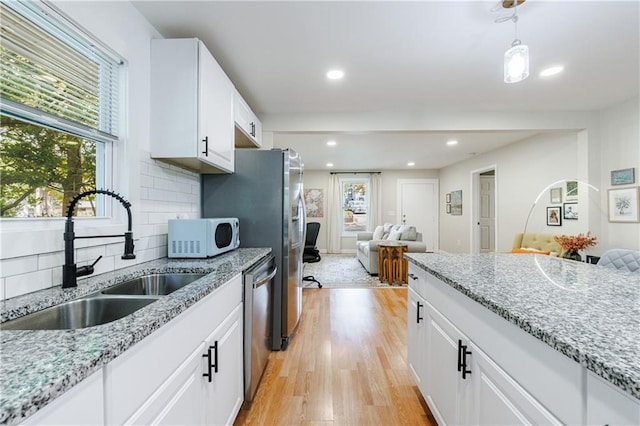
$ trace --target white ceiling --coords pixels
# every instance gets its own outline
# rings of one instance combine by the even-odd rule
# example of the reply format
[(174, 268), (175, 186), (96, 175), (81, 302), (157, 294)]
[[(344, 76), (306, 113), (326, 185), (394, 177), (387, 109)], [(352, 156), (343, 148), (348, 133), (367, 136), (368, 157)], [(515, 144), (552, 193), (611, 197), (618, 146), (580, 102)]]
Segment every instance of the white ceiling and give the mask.
[[(518, 36), (531, 50), (531, 76), (521, 83), (506, 85), (502, 80), (502, 56), (515, 37), (512, 21), (496, 24), (494, 19), (512, 13), (500, 7), (494, 12), (497, 1), (450, 1), (280, 1), (133, 1), (134, 5), (164, 37), (197, 37), (202, 39), (257, 115), (310, 114), (343, 114), (408, 111), (491, 112), (585, 111), (602, 109), (638, 95), (640, 84), (640, 1), (562, 1), (528, 0), (519, 10)], [(405, 169), (407, 161), (415, 161), (418, 168), (439, 168), (535, 134), (537, 132), (467, 132), (448, 134), (430, 132), (376, 133), (319, 133), (301, 130), (295, 133), (275, 133), (274, 146), (294, 148), (302, 154), (307, 169), (320, 169), (330, 160), (341, 170)], [(537, 75), (542, 69), (557, 64), (565, 66), (565, 73), (545, 80)], [(333, 67), (346, 71), (343, 81), (327, 81), (323, 74)], [(457, 148), (445, 149), (443, 143), (451, 137), (461, 141)], [(339, 142), (332, 150), (324, 145), (329, 138)]]

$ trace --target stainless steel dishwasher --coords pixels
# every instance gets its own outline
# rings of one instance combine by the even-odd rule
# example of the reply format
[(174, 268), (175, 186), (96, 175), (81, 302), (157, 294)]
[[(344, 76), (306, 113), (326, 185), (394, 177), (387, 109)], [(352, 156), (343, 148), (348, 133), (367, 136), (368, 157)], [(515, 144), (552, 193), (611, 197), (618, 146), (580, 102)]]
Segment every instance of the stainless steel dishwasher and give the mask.
[(277, 271), (274, 255), (270, 255), (244, 273), (244, 378), (245, 402), (250, 403), (253, 399), (259, 383), (268, 361), (268, 357), (271, 350), (271, 313), (273, 279)]

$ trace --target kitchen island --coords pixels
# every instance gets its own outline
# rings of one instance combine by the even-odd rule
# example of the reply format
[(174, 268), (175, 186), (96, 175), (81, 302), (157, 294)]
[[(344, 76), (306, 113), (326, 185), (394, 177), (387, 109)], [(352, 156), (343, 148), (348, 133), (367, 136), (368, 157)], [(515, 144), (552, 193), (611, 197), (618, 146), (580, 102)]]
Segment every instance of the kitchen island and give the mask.
[[(600, 421), (600, 404), (609, 405), (591, 393), (601, 389), (608, 395), (620, 396), (623, 405), (632, 420), (640, 419), (640, 275), (607, 269), (598, 266), (549, 256), (508, 254), (426, 254), (406, 253), (413, 275), (409, 283), (416, 293), (417, 318), (426, 317), (427, 329), (431, 319), (436, 328), (425, 332), (425, 348), (431, 350), (429, 341), (448, 326), (459, 334), (458, 367), (460, 371), (460, 354), (467, 350), (474, 363), (484, 355), (494, 367), (504, 370), (514, 386), (522, 387), (536, 398), (544, 422), (589, 423)], [(423, 392), (429, 404), (430, 396), (428, 369), (426, 365), (421, 376), (419, 366), (413, 376), (425, 382)], [(461, 421), (469, 419), (470, 413), (457, 413), (443, 419)], [(410, 335), (416, 313), (412, 313), (410, 305), (409, 322)], [(545, 384), (545, 368), (549, 368), (547, 380), (559, 380)], [(483, 370), (479, 372), (483, 379), (488, 377)], [(474, 376), (472, 368), (466, 379)]]
[(35, 311), (96, 292), (129, 279), (152, 273), (182, 272), (209, 274), (183, 288), (160, 299), (124, 318), (99, 326), (73, 330), (0, 330), (0, 424), (14, 424), (26, 419), (123, 354), (129, 349), (162, 327), (270, 253), (270, 248), (253, 249), (240, 249), (209, 259), (161, 259), (80, 280), (76, 289), (63, 289), (57, 287), (6, 300), (0, 304), (2, 322), (22, 316)]

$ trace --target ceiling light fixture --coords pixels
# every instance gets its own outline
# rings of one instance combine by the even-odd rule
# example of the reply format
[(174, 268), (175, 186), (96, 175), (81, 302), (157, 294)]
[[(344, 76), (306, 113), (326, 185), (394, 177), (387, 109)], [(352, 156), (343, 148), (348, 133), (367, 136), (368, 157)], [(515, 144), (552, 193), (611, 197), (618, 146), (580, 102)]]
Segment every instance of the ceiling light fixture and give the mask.
[(408, 161), (407, 166), (411, 167), (415, 166), (415, 162), (409, 162)]
[[(513, 15), (496, 19), (495, 22), (500, 23), (508, 21), (513, 21), (515, 30), (515, 38), (512, 43), (512, 47), (507, 50), (504, 55), (504, 83), (515, 83), (526, 79), (529, 75), (529, 51), (528, 46), (522, 44), (517, 35), (517, 29), (518, 19), (517, 8), (518, 4), (522, 4), (525, 0), (521, 1), (518, 0), (510, 2), (514, 10)], [(505, 1), (502, 5), (505, 6)]]
[(338, 80), (343, 78), (344, 76), (344, 72), (341, 70), (331, 70), (327, 72), (326, 77), (331, 80)]
[(327, 141), (326, 144), (329, 146), (336, 146), (337, 144), (337, 142), (333, 140), (329, 140), (331, 141)]
[(445, 143), (449, 146), (454, 146), (458, 144), (458, 141), (456, 140), (450, 140)]
[(326, 167), (332, 167), (335, 165), (332, 163), (326, 163)]
[(564, 66), (555, 66), (544, 69), (539, 73), (540, 77), (547, 77), (555, 75), (560, 73), (564, 70)]

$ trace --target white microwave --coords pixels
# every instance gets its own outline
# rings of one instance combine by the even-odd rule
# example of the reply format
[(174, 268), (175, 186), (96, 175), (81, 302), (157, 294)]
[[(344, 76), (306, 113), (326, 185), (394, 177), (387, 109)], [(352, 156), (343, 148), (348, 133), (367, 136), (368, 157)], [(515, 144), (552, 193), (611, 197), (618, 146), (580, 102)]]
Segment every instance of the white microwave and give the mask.
[(239, 220), (235, 218), (209, 218), (205, 219), (173, 219), (168, 221), (168, 258), (203, 258), (212, 257), (239, 247)]

